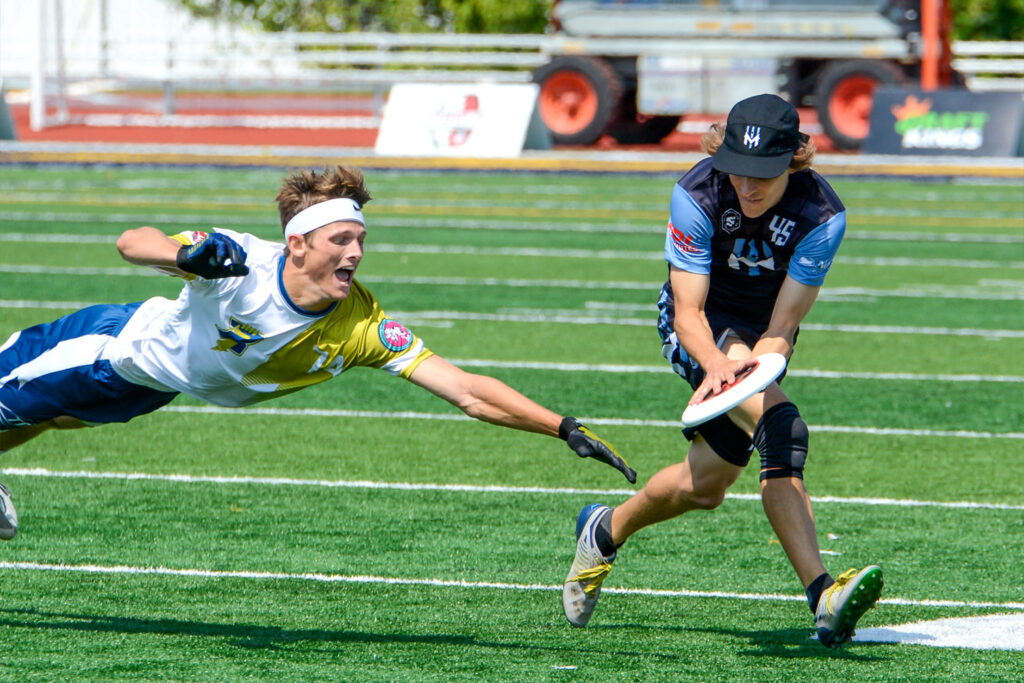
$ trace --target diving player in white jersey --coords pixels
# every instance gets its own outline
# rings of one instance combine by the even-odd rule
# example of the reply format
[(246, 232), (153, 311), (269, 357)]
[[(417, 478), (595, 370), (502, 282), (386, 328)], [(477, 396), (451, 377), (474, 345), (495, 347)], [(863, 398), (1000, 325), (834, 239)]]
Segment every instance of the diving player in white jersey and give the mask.
[[(800, 324), (814, 303), (844, 233), (846, 209), (825, 179), (810, 169), (815, 147), (800, 131), (796, 108), (774, 95), (760, 95), (740, 101), (732, 109), (724, 127), (716, 124), (701, 142), (711, 157), (701, 161), (678, 182), (672, 194), (665, 246), (669, 275), (659, 301), (662, 354), (695, 391), (691, 403), (720, 392), (755, 363), (754, 358), (769, 351), (791, 356)], [(583, 508), (577, 519), (577, 551), (563, 590), (563, 609), (570, 624), (586, 626), (619, 546), (640, 529), (691, 511), (716, 508), (749, 461), (754, 446), (759, 452), (763, 508), (805, 590), (821, 643), (836, 648), (849, 640), (859, 617), (876, 603), (882, 588), (882, 571), (876, 566), (846, 572), (834, 580), (822, 564), (809, 497), (802, 481), (808, 449), (808, 429), (797, 408), (779, 386), (780, 380), (724, 415), (682, 432), (691, 442), (685, 461), (656, 473), (639, 493), (614, 509), (594, 503)]]
[[(457, 406), (472, 418), (503, 426), (562, 438), (580, 457), (592, 457), (615, 467), (632, 483), (637, 475), (610, 445), (573, 418), (558, 415), (492, 377), (465, 372), (429, 351), (418, 337), (384, 313), (373, 295), (354, 278), (367, 232), (362, 208), (371, 198), (360, 171), (339, 166), (323, 172), (299, 172), (286, 179), (277, 197), (285, 245), (230, 231), (186, 232), (169, 237), (151, 226), (123, 232), (116, 245), (125, 260), (184, 278), (187, 282), (176, 301), (158, 297), (137, 304), (92, 306), (49, 323), (16, 332), (0, 348), (0, 453), (13, 448), (51, 428), (64, 429), (126, 421), (162, 407), (180, 392), (223, 406), (245, 406), (325, 381), (355, 366), (375, 367), (406, 379)], [(0, 538), (11, 539), (19, 526), (9, 490), (0, 483)]]

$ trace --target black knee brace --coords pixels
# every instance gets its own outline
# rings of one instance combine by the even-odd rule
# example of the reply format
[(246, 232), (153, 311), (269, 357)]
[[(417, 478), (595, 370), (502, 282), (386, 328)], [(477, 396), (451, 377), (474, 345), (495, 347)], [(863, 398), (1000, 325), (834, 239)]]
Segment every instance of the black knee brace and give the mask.
[(752, 440), (761, 457), (761, 466), (760, 479), (795, 477), (801, 479), (808, 451), (809, 431), (796, 406), (791, 401), (773, 406), (768, 409), (757, 423)]

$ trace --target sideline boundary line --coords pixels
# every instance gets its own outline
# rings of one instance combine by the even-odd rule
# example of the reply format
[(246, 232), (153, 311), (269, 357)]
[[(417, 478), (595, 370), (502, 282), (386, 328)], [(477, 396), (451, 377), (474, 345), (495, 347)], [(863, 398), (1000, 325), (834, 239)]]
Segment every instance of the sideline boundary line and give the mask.
[[(284, 581), (289, 580), (328, 583), (375, 584), (434, 587), (554, 592), (563, 590), (561, 585), (533, 584), (475, 581), (313, 573), (289, 573), (229, 570), (212, 570), (159, 567), (135, 567), (127, 565), (75, 565), (0, 561), (0, 570), (68, 572), (95, 574), (149, 575), (222, 579), (229, 578)], [(602, 586), (602, 591), (611, 594), (664, 597), (707, 598), (788, 602), (806, 602), (806, 596), (712, 591), (651, 589)], [(957, 608), (986, 608), (1024, 610), (1024, 603), (942, 600), (914, 600), (902, 598), (880, 599), (877, 604), (920, 607)]]
[[(628, 496), (637, 492), (632, 489), (586, 489), (566, 487), (513, 486), (398, 482), (380, 482), (361, 480), (319, 480), (278, 477), (226, 476), (82, 471), (56, 471), (43, 468), (12, 468), (0, 470), (5, 476), (132, 481), (160, 481), (178, 483), (249, 484), (272, 486), (297, 486), (385, 490), (487, 493), (531, 493), (553, 495)], [(875, 506), (926, 507), (954, 509), (1024, 510), (1024, 505), (961, 501), (951, 502), (859, 497), (847, 498), (832, 496), (811, 496), (811, 502), (825, 504), (849, 504)], [(760, 501), (760, 494), (726, 493), (726, 499), (750, 501)]]

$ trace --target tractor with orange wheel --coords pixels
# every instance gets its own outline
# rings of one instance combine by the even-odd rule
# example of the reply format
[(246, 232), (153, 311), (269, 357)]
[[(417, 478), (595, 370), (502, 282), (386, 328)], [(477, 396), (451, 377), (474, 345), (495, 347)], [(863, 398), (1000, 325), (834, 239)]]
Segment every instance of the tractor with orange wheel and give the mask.
[[(948, 37), (951, 24), (948, 0), (761, 0), (753, 4), (746, 0), (604, 0), (556, 0), (551, 12), (554, 37), (565, 38), (566, 50), (535, 70), (532, 78), (539, 86), (538, 112), (556, 144), (589, 145), (605, 134), (627, 144), (656, 143), (677, 128), (680, 117), (695, 113), (724, 114), (715, 107), (758, 92), (775, 91), (800, 106), (815, 106), (823, 131), (839, 149), (857, 149), (866, 138), (874, 91), (878, 86), (924, 83), (929, 24), (935, 27), (939, 83), (946, 85), (958, 81), (950, 66)], [(671, 68), (657, 73), (657, 87), (644, 86), (652, 76), (641, 65), (658, 61), (694, 60), (695, 65), (673, 82)], [(774, 66), (752, 79), (721, 64), (737, 63), (741, 72), (747, 62), (768, 62)]]

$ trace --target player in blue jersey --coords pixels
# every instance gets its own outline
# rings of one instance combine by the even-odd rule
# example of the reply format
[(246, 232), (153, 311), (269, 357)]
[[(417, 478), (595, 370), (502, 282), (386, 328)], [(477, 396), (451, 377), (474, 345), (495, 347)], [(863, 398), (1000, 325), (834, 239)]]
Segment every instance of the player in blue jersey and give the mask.
[[(416, 335), (384, 313), (374, 296), (353, 277), (362, 259), (367, 227), (362, 208), (371, 198), (360, 171), (339, 166), (321, 173), (299, 172), (286, 179), (277, 197), (285, 244), (225, 230), (184, 232), (170, 237), (150, 226), (126, 231), (116, 243), (122, 257), (134, 264), (150, 266), (187, 281), (176, 300), (155, 297), (139, 304), (92, 306), (54, 321), (14, 333), (0, 348), (0, 454), (47, 431), (126, 421), (162, 407), (181, 392), (222, 406), (246, 406), (328, 380), (355, 366), (375, 367), (408, 380), (455, 405), (471, 417), (497, 425), (559, 437), (580, 457), (592, 457), (618, 469), (632, 483), (637, 475), (610, 445), (573, 418), (558, 415), (492, 377), (465, 372), (431, 352)], [(18, 521), (9, 490), (0, 483), (0, 539), (10, 539), (17, 533)]]
[[(842, 203), (825, 179), (809, 168), (816, 148), (800, 131), (797, 110), (776, 95), (758, 95), (735, 104), (724, 127), (717, 123), (703, 138), (703, 147), (711, 156), (695, 165), (673, 188), (665, 246), (669, 275), (659, 300), (662, 352), (675, 371), (695, 389), (691, 404), (718, 393), (754, 364), (754, 357), (774, 351), (790, 358), (801, 322), (811, 308), (844, 235), (846, 212)], [(809, 497), (801, 479), (808, 448), (808, 429), (798, 410), (776, 382), (728, 413), (683, 432), (691, 442), (685, 461), (654, 474), (642, 491), (614, 509), (595, 504), (584, 507), (577, 519), (577, 552), (563, 590), (563, 609), (572, 625), (586, 626), (618, 548), (637, 530), (693, 510), (716, 508), (747, 464), (755, 446), (759, 453), (762, 501), (765, 512), (804, 587), (820, 641), (833, 648), (849, 640), (859, 617), (877, 601), (883, 584), (878, 566), (846, 572), (835, 580), (826, 570), (821, 559)]]

